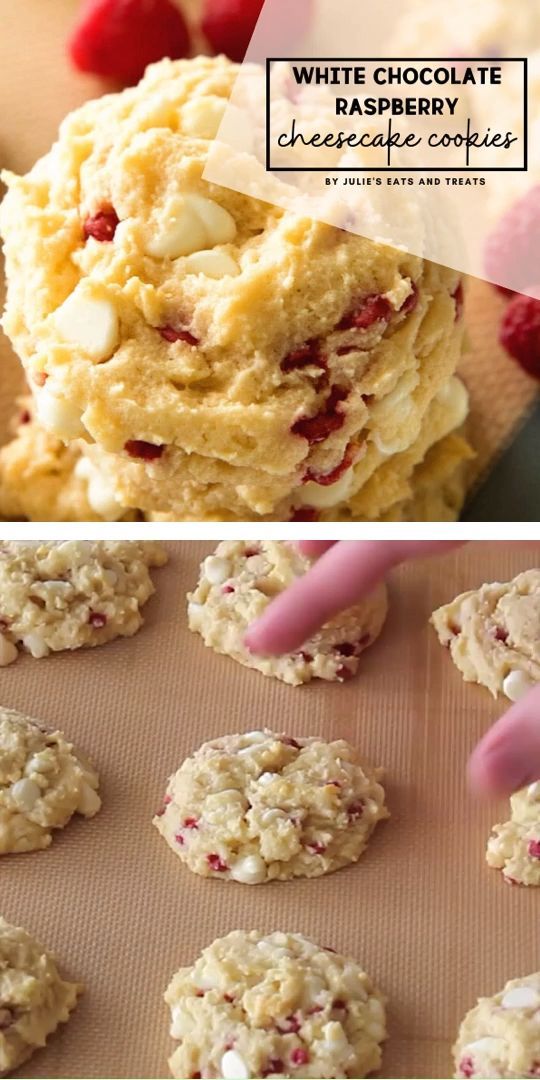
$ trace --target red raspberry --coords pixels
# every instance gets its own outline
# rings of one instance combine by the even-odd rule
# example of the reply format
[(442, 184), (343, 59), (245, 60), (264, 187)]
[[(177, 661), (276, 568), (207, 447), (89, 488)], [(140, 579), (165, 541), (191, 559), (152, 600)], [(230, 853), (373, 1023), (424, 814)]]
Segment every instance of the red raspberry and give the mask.
[(171, 0), (86, 0), (67, 44), (68, 52), (73, 63), (79, 70), (110, 78), (122, 84), (134, 84), (141, 78), (147, 65), (164, 57), (178, 58), (188, 55), (190, 47), (189, 31), (181, 11)]
[(460, 1075), (468, 1080), (475, 1076), (474, 1069), (473, 1059), (469, 1057), (465, 1057), (460, 1061), (459, 1065), (459, 1069)]
[(318, 511), (312, 507), (307, 506), (303, 507), (300, 507), (294, 510), (290, 519), (290, 521), (304, 521), (308, 522), (313, 521), (319, 521), (319, 516)]
[(98, 629), (104, 628), (107, 622), (107, 617), (104, 613), (94, 612), (90, 612), (88, 620), (89, 623), (93, 628)]
[(303, 478), (302, 483), (304, 484), (310, 481), (314, 482), (322, 486), (334, 485), (341, 476), (357, 459), (359, 455), (359, 447), (355, 444), (349, 442), (341, 462), (332, 470), (325, 474), (317, 473), (309, 469)]
[(296, 1047), (291, 1053), (290, 1058), (292, 1066), (299, 1067), (308, 1064), (309, 1060), (309, 1053), (304, 1047)]
[[(263, 0), (205, 0), (202, 17), (202, 30), (215, 52), (223, 52), (233, 61), (241, 61), (244, 57), (263, 6)], [(286, 26), (287, 44), (299, 41), (307, 29), (311, 16), (312, 0), (294, 0), (293, 5), (286, 0), (277, 0), (274, 7), (273, 20), (268, 20), (265, 30), (265, 51), (267, 56), (275, 55), (275, 47), (283, 46), (283, 27)], [(283, 13), (279, 13), (280, 5)]]
[(527, 373), (540, 380), (540, 301), (532, 297), (521, 294), (516, 294), (509, 304), (502, 320), (500, 332), (500, 340), (505, 349), (513, 356)]
[(324, 441), (331, 433), (340, 429), (345, 421), (345, 415), (339, 408), (340, 403), (344, 401), (348, 396), (349, 391), (342, 387), (334, 386), (327, 398), (322, 411), (311, 417), (302, 417), (295, 421), (291, 428), (292, 433), (307, 439), (310, 445)]
[(531, 840), (528, 845), (528, 855), (532, 858), (540, 859), (540, 839), (536, 840)]
[[(513, 204), (500, 220), (487, 242), (485, 251), (484, 262), (487, 275), (499, 282), (506, 278), (511, 281), (513, 288), (527, 287), (531, 280), (533, 267), (536, 263), (540, 241), (540, 185), (536, 185), (523, 197)], [(499, 285), (502, 291), (507, 294), (510, 290)]]
[(178, 341), (182, 341), (186, 343), (194, 346), (199, 344), (199, 340), (187, 330), (176, 330), (170, 326), (166, 325), (158, 328), (160, 335), (167, 341), (173, 343)]
[(97, 212), (93, 215), (87, 217), (83, 223), (83, 234), (86, 241), (90, 236), (99, 242), (110, 242), (114, 237), (116, 229), (119, 223), (119, 219), (114, 209), (110, 207)]
[(356, 328), (362, 330), (369, 328), (376, 322), (384, 320), (388, 320), (392, 312), (392, 307), (388, 300), (381, 295), (374, 294), (364, 298), (360, 306), (344, 316), (335, 328), (339, 331)]
[(211, 869), (216, 872), (225, 872), (229, 869), (227, 865), (217, 853), (211, 853), (207, 855), (207, 861)]

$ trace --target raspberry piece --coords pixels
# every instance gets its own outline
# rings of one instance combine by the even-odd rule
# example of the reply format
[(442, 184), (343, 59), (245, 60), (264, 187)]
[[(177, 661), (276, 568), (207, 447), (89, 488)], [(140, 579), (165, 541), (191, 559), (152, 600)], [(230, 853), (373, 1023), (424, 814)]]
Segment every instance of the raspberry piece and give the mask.
[(413, 311), (416, 307), (418, 302), (419, 294), (418, 288), (415, 282), (411, 282), (412, 290), (399, 309), (399, 314), (407, 314)]
[(309, 1060), (309, 1054), (306, 1048), (298, 1047), (292, 1050), (290, 1057), (291, 1064), (296, 1067), (299, 1067), (308, 1064)]
[(287, 736), (282, 736), (280, 739), (281, 743), (283, 744), (299, 750), (301, 749), (300, 745), (294, 738)]
[(235, 588), (231, 585), (223, 585), (221, 590), (222, 594), (231, 594), (235, 592)]
[(97, 213), (86, 218), (83, 224), (83, 233), (85, 240), (91, 237), (100, 242), (107, 242), (113, 240), (119, 220), (114, 208), (110, 207), (97, 212)]
[(43, 387), (48, 379), (48, 373), (43, 371), (39, 372), (35, 372), (32, 377), (34, 383), (39, 387)]
[(315, 508), (306, 506), (307, 507), (300, 507), (293, 511), (292, 515), (289, 520), (292, 522), (296, 521), (303, 522), (319, 521), (319, 516), (318, 512)]
[(175, 330), (172, 326), (166, 325), (158, 328), (161, 336), (168, 342), (173, 342), (182, 341), (190, 345), (195, 346), (199, 344), (199, 340), (187, 330)]
[(350, 804), (348, 808), (348, 814), (349, 820), (353, 821), (359, 819), (363, 816), (364, 810), (364, 803), (362, 800), (358, 800)]
[(344, 316), (335, 329), (339, 331), (351, 329), (358, 329), (363, 330), (368, 328), (378, 321), (389, 319), (392, 309), (390, 302), (381, 295), (374, 294), (366, 297), (358, 308)]
[[(202, 17), (202, 30), (215, 52), (223, 52), (233, 61), (241, 61), (245, 55), (263, 5), (263, 0), (205, 0)], [(286, 20), (287, 44), (292, 44), (300, 39), (308, 27), (312, 8), (311, 0), (295, 0), (294, 4), (287, 4), (282, 0), (283, 13), (279, 20), (280, 24)], [(283, 44), (283, 33), (277, 25), (275, 33), (268, 33), (265, 40), (265, 51), (267, 56), (276, 55), (275, 47)]]
[(67, 44), (68, 53), (76, 68), (126, 84), (136, 83), (142, 76), (147, 65), (166, 56), (174, 59), (187, 56), (190, 46), (189, 32), (181, 10), (170, 0), (86, 0)]
[(509, 632), (501, 627), (497, 627), (494, 629), (493, 634), (495, 640), (505, 643), (508, 639), (509, 635)]
[(313, 339), (287, 354), (281, 362), (280, 367), (284, 373), (310, 366), (326, 369), (326, 362), (320, 353), (320, 346), (317, 339)]
[(346, 1002), (342, 999), (336, 999), (333, 1003), (332, 1008), (336, 1011), (347, 1011), (347, 1006)]
[(463, 1078), (470, 1078), (474, 1077), (474, 1065), (471, 1057), (466, 1057), (461, 1060), (459, 1064), (459, 1069), (460, 1073)]
[(306, 844), (307, 850), (312, 854), (317, 855), (321, 855), (325, 853), (328, 847), (320, 842), (315, 842)]
[(174, 835), (176, 836), (174, 837), (175, 841), (179, 846), (183, 846), (185, 842), (185, 838), (180, 832)]
[(323, 486), (328, 486), (334, 484), (347, 469), (358, 459), (359, 449), (356, 444), (349, 443), (341, 461), (335, 468), (328, 473), (324, 474), (316, 473), (309, 469), (304, 476), (302, 483), (313, 482)]
[[(540, 243), (540, 185), (536, 185), (524, 196), (513, 204), (501, 218), (486, 244), (484, 262), (487, 276), (496, 280), (510, 279), (514, 288), (527, 287), (531, 280), (531, 269), (535, 266)], [(508, 289), (503, 287), (502, 291), (508, 294)]]
[(261, 1077), (264, 1078), (274, 1075), (278, 1075), (284, 1071), (284, 1063), (282, 1059), (276, 1058), (274, 1059), (269, 1059), (264, 1070), (261, 1073)]
[(129, 455), (133, 457), (140, 458), (147, 461), (155, 460), (160, 458), (164, 452), (165, 446), (161, 444), (155, 444), (142, 440), (129, 440), (125, 443), (124, 448)]
[(334, 647), (337, 652), (341, 655), (345, 657), (350, 657), (356, 655), (356, 649), (354, 644), (349, 642), (344, 642)]
[(345, 414), (337, 409), (339, 404), (347, 398), (349, 392), (345, 387), (334, 386), (327, 398), (322, 411), (312, 417), (302, 417), (296, 421), (291, 428), (292, 433), (307, 439), (310, 445), (324, 441), (329, 435), (342, 427), (345, 420)]
[(463, 314), (464, 304), (464, 295), (463, 284), (461, 281), (452, 294), (451, 294), (455, 304), (455, 316), (456, 322), (460, 320)]
[(540, 301), (532, 297), (520, 294), (516, 294), (509, 304), (503, 317), (499, 336), (501, 344), (529, 375), (540, 380)]
[(94, 612), (90, 612), (88, 619), (89, 624), (96, 629), (100, 629), (106, 626), (107, 621), (107, 617), (104, 613)]
[(342, 681), (346, 681), (352, 678), (354, 674), (353, 670), (345, 665), (341, 665), (336, 671), (336, 676), (338, 680)]
[(538, 840), (531, 840), (528, 845), (528, 852), (529, 856), (533, 858), (540, 859), (540, 839)]
[(198, 819), (193, 817), (189, 817), (184, 820), (183, 824), (183, 828), (189, 829), (193, 829), (198, 830)]
[(281, 1033), (286, 1034), (296, 1034), (300, 1031), (302, 1024), (297, 1014), (292, 1014), (282, 1020), (277, 1021), (276, 1026)]
[(162, 806), (155, 816), (160, 817), (165, 814), (166, 808), (172, 801), (171, 796), (167, 795), (164, 798)]
[(218, 853), (211, 853), (207, 855), (207, 861), (212, 870), (218, 872), (225, 872), (229, 869), (227, 865), (221, 858)]
[(24, 425), (30, 423), (32, 418), (31, 414), (29, 410), (25, 409), (20, 413), (19, 420), (19, 425)]

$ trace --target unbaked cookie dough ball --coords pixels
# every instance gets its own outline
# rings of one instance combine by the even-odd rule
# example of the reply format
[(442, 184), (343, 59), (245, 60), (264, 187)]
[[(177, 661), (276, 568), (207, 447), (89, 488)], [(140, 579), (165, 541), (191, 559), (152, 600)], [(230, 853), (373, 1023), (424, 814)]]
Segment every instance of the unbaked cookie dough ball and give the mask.
[(518, 700), (540, 681), (540, 569), (531, 569), (520, 574), (510, 582), (486, 584), (475, 590), (461, 594), (453, 601), (434, 612), (432, 622), (442, 644), (448, 647), (453, 660), (466, 681), (478, 683), (488, 688), (495, 698), (501, 693), (514, 702)]
[(301, 877), (317, 877), (358, 861), (377, 822), (388, 817), (384, 791), (380, 783), (381, 771), (362, 764), (356, 751), (344, 739), (329, 743), (319, 738), (297, 739), (263, 730), (219, 738), (202, 746), (170, 779), (164, 803), (154, 822), (174, 852), (196, 874), (251, 884)]
[(252, 1077), (297, 1078), (363, 1078), (381, 1066), (381, 1044), (386, 1036), (384, 1000), (356, 961), (319, 947), (298, 934), (235, 931), (206, 948), (193, 966), (176, 972), (164, 997), (171, 1010), (171, 1035), (180, 1043), (170, 1060), (171, 1073), (175, 1078), (220, 1077), (229, 1080), (247, 1080)]
[(481, 998), (476, 1006), (467, 1015), (462, 1023), (454, 1050), (456, 1078), (522, 1078), (539, 1076), (540, 1066), (540, 973), (536, 973), (523, 978), (509, 981), (501, 992), (490, 998)]
[(35, 1050), (44, 1046), (49, 1035), (55, 1031), (59, 1024), (67, 1021), (83, 988), (79, 985), (65, 981), (61, 977), (54, 958), (24, 929), (11, 925), (0, 916), (0, 1076), (6, 1075), (31, 1057)]
[(536, 781), (513, 795), (510, 801), (511, 811), (511, 820), (495, 826), (487, 848), (487, 861), (490, 866), (501, 869), (506, 882), (540, 886), (540, 781)]
[(162, 565), (167, 561), (166, 551), (159, 542), (107, 541), (71, 541), (60, 542), (0, 541), (0, 666), (6, 666), (17, 658), (19, 647), (39, 660), (53, 652), (101, 645), (117, 637), (134, 635), (143, 623), (141, 608), (155, 591), (148, 568)]
[(52, 842), (52, 830), (64, 827), (76, 812), (90, 819), (100, 810), (101, 801), (97, 793), (98, 775), (89, 763), (80, 759), (62, 733), (46, 731), (34, 721), (17, 712), (0, 706), (0, 855), (46, 848)]
[(200, 634), (206, 645), (235, 659), (242, 664), (292, 685), (299, 685), (315, 678), (341, 682), (354, 675), (358, 669), (360, 654), (380, 635), (387, 613), (387, 588), (381, 584), (373, 593), (326, 624), (295, 653), (276, 657), (262, 657), (250, 652), (244, 643), (244, 635), (250, 623), (260, 616), (271, 600), (308, 570), (310, 562), (294, 545), (279, 541), (226, 541), (219, 544), (214, 554), (203, 560), (198, 586), (188, 597), (188, 618), (190, 630)]

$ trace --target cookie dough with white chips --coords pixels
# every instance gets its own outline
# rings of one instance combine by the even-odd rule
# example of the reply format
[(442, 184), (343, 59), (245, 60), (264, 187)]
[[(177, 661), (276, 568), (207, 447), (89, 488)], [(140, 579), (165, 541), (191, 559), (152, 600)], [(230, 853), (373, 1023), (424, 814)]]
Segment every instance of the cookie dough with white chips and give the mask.
[(531, 569), (520, 574), (510, 582), (485, 584), (478, 589), (463, 593), (452, 602), (435, 611), (431, 620), (442, 644), (450, 649), (452, 659), (467, 681), (478, 683), (488, 688), (495, 698), (501, 693), (514, 702), (518, 700), (540, 681), (540, 569)]
[(174, 852), (194, 873), (249, 884), (303, 877), (314, 877), (330, 873), (358, 860), (378, 822), (388, 817), (380, 771), (362, 763), (357, 752), (344, 739), (326, 743), (322, 738), (294, 738), (263, 730), (222, 737), (203, 745), (170, 779), (162, 810), (153, 821)]
[(514, 794), (510, 800), (511, 812), (511, 819), (503, 824), (496, 825), (487, 846), (487, 861), (490, 866), (501, 869), (504, 877), (510, 883), (517, 883), (527, 885), (540, 885), (540, 779)]
[(11, 925), (0, 916), (0, 1076), (6, 1075), (26, 1061), (38, 1049), (45, 1046), (48, 1038), (60, 1024), (67, 1021), (83, 988), (77, 984), (66, 981), (61, 977), (54, 958), (24, 929)]
[(97, 793), (98, 775), (90, 764), (79, 757), (60, 731), (47, 732), (34, 721), (13, 710), (0, 707), (0, 855), (46, 848), (52, 842), (52, 830), (64, 827), (75, 813), (91, 818), (100, 810), (101, 801)]
[(458, 1039), (454, 1047), (455, 1078), (509, 1078), (534, 1077), (538, 1075), (540, 1059), (540, 1026), (538, 1022), (540, 1006), (540, 972), (523, 978), (509, 981), (501, 992), (490, 998), (481, 998), (476, 1006), (466, 1016), (460, 1028)]
[(169, 1062), (173, 1077), (215, 1076), (230, 1080), (248, 1080), (253, 1077), (293, 1078), (348, 1077), (363, 1078), (381, 1065), (381, 1044), (386, 1037), (384, 999), (359, 964), (350, 958), (319, 947), (301, 935), (277, 932), (264, 936), (258, 932), (235, 931), (206, 948), (192, 967), (180, 969), (174, 976), (164, 997), (171, 1010), (171, 1035), (179, 1044)]
[(312, 563), (294, 545), (279, 541), (226, 541), (219, 544), (214, 554), (204, 559), (197, 588), (188, 596), (188, 618), (190, 630), (200, 634), (208, 647), (232, 657), (242, 664), (292, 685), (299, 685), (315, 678), (341, 682), (353, 676), (358, 670), (360, 654), (380, 635), (387, 613), (387, 592), (383, 583), (361, 602), (341, 613), (325, 625), (295, 653), (274, 657), (263, 657), (250, 652), (243, 641), (248, 625), (261, 615), (271, 600), (307, 571)]
[(100, 645), (120, 636), (133, 636), (143, 624), (141, 609), (155, 590), (149, 571), (150, 567), (163, 565), (167, 560), (166, 550), (159, 542), (106, 541), (43, 542), (0, 541), (0, 666), (6, 666), (17, 658), (19, 648), (40, 659), (53, 652)]

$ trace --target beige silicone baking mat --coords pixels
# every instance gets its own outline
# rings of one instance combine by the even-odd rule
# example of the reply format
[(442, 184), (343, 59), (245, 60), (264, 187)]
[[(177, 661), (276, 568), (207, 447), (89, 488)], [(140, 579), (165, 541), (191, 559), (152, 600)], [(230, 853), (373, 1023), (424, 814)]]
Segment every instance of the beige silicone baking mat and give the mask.
[[(103, 82), (74, 74), (64, 55), (64, 40), (78, 7), (78, 0), (0, 0), (0, 157), (3, 166), (18, 172), (25, 172), (36, 158), (48, 150), (63, 115), (87, 98), (103, 92)], [(472, 396), (471, 434), (477, 452), (476, 475), (482, 475), (508, 442), (534, 400), (536, 384), (519, 370), (497, 345), (497, 328), (504, 304), (491, 287), (481, 282), (472, 282), (467, 305), (467, 317), (471, 345), (470, 352), (463, 365), (463, 375)], [(23, 385), (18, 366), (7, 342), (0, 343), (0, 443), (8, 438), (7, 426), (14, 409), (14, 398)], [(182, 6), (191, 11), (196, 10), (198, 0), (182, 0)]]
[[(56, 951), (66, 972), (87, 985), (86, 993), (68, 1025), (24, 1070), (28, 1077), (165, 1077), (171, 1044), (162, 993), (175, 969), (190, 962), (205, 944), (235, 928), (287, 929), (356, 956), (388, 996), (390, 1037), (384, 1055), (383, 1077), (450, 1077), (450, 1046), (462, 1016), (480, 994), (496, 992), (507, 979), (540, 968), (540, 890), (511, 887), (483, 862), (489, 827), (506, 813), (506, 803), (486, 805), (469, 796), (463, 776), (469, 750), (502, 709), (483, 689), (465, 685), (427, 623), (429, 612), (459, 591), (539, 564), (540, 548), (510, 552), (506, 544), (472, 545), (458, 554), (409, 567), (391, 578), (391, 615), (381, 640), (363, 656), (360, 675), (349, 683), (293, 688), (266, 678), (208, 650), (186, 627), (185, 592), (196, 580), (199, 562), (212, 546), (188, 541), (169, 544), (170, 565), (154, 574), (158, 592), (147, 608), (146, 626), (134, 639), (38, 661), (25, 657), (0, 673), (1, 701), (61, 728), (93, 758), (101, 773), (104, 807), (95, 820), (72, 822), (47, 851), (3, 858), (0, 870), (0, 911), (7, 919), (24, 925)], [(359, 865), (322, 879), (254, 887), (197, 878), (184, 868), (151, 825), (152, 813), (160, 805), (168, 774), (204, 739), (264, 725), (296, 735), (343, 736), (359, 746), (367, 758), (386, 767), (391, 820), (379, 827)]]

